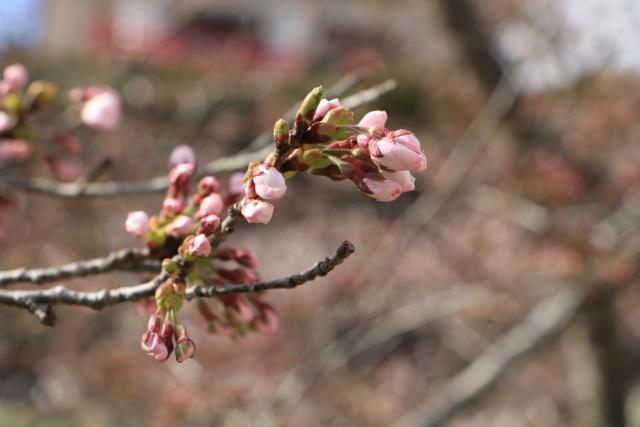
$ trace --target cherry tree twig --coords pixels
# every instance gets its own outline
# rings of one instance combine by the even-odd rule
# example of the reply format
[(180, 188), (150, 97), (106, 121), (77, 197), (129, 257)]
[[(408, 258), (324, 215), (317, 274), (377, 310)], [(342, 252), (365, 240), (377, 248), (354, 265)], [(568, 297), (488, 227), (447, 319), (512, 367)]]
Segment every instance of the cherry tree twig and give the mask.
[(149, 258), (149, 251), (145, 248), (134, 248), (115, 251), (103, 257), (73, 262), (57, 267), (29, 269), (23, 268), (0, 272), (0, 288), (17, 283), (26, 283), (41, 284), (73, 277), (81, 277), (109, 272), (114, 270), (137, 271), (152, 271), (156, 272), (161, 268), (160, 263)]
[[(140, 181), (85, 182), (61, 183), (53, 180), (42, 178), (0, 177), (0, 189), (41, 194), (50, 196), (68, 198), (91, 197), (106, 197), (161, 192), (168, 188), (168, 180), (166, 176), (162, 176)], [(217, 159), (208, 163), (198, 171), (197, 177), (242, 169), (252, 160), (265, 157), (273, 149), (268, 145), (272, 139), (271, 130), (257, 137), (249, 148), (256, 150)], [(379, 84), (363, 90), (343, 99), (343, 104), (349, 108), (354, 108), (377, 99), (395, 88), (396, 82), (390, 79)], [(351, 87), (349, 82), (340, 81), (338, 89)]]
[[(168, 275), (163, 272), (150, 281), (137, 285), (94, 291), (78, 291), (70, 289), (62, 285), (42, 290), (0, 290), (0, 304), (25, 308), (40, 317), (35, 311), (40, 309), (36, 306), (45, 305), (71, 305), (84, 306), (96, 309), (125, 302), (136, 301), (146, 297), (152, 296), (159, 285), (168, 279)], [(335, 254), (315, 263), (312, 267), (300, 273), (277, 279), (255, 283), (213, 286), (197, 285), (191, 286), (186, 289), (185, 298), (189, 300), (198, 297), (211, 297), (227, 294), (260, 292), (268, 290), (293, 288), (313, 280), (318, 277), (326, 275), (353, 253), (355, 249), (352, 243), (345, 241), (338, 248)]]

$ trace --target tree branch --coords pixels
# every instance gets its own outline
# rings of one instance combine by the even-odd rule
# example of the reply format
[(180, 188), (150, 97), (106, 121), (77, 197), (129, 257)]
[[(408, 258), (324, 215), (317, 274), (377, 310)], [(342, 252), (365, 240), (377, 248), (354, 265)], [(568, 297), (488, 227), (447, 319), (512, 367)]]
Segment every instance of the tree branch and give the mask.
[[(31, 305), (77, 305), (98, 309), (123, 302), (134, 301), (147, 297), (152, 296), (159, 285), (168, 279), (168, 275), (163, 272), (150, 281), (137, 285), (89, 292), (72, 290), (62, 285), (43, 290), (0, 290), (0, 304), (25, 308)], [(188, 300), (199, 297), (213, 297), (219, 295), (239, 293), (252, 293), (275, 289), (293, 288), (327, 274), (340, 264), (354, 252), (355, 248), (350, 242), (346, 241), (340, 245), (335, 254), (320, 261), (307, 270), (301, 273), (277, 279), (255, 283), (232, 285), (211, 286), (197, 285), (188, 287), (185, 296)]]
[[(168, 188), (168, 180), (166, 176), (160, 176), (150, 179), (137, 181), (105, 182), (90, 182), (82, 181), (70, 183), (61, 183), (53, 180), (42, 178), (0, 177), (0, 189), (4, 189), (67, 198), (90, 197), (105, 197), (162, 192)], [(272, 148), (268, 145), (272, 139), (272, 131), (269, 130), (256, 138), (250, 146), (253, 151), (242, 153), (229, 157), (217, 159), (200, 168), (196, 176), (200, 177), (223, 172), (229, 172), (244, 168), (252, 159), (263, 158), (271, 152)], [(395, 88), (397, 83), (393, 80), (387, 80), (382, 83), (363, 90), (345, 98), (342, 103), (349, 108), (354, 108), (377, 99)], [(349, 82), (340, 81), (340, 88), (346, 88), (350, 86)], [(295, 111), (289, 115), (294, 115)]]
[(560, 333), (573, 318), (585, 301), (588, 290), (583, 286), (571, 284), (563, 286), (556, 294), (536, 305), (522, 321), (502, 336), (487, 350), (461, 372), (438, 389), (438, 395), (422, 404), (415, 410), (395, 423), (392, 427), (431, 427), (442, 426), (456, 414), (479, 398), (501, 379), (515, 362), (535, 351), (550, 339)]
[(28, 283), (39, 284), (74, 277), (82, 277), (90, 275), (99, 274), (117, 270), (150, 271), (157, 272), (160, 268), (160, 264), (148, 258), (150, 253), (147, 248), (139, 249), (124, 249), (113, 252), (103, 257), (87, 260), (77, 261), (57, 267), (32, 269), (20, 268), (3, 272), (0, 272), (0, 287), (4, 287), (12, 284), (21, 283)]

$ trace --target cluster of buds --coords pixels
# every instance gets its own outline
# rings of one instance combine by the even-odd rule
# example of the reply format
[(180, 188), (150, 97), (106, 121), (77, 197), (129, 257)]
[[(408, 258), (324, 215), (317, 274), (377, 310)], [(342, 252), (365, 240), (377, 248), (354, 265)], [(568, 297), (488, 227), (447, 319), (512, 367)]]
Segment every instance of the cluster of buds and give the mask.
[(176, 314), (182, 306), (184, 297), (185, 285), (183, 279), (173, 277), (158, 287), (155, 297), (156, 301), (156, 310), (149, 319), (147, 329), (141, 337), (141, 347), (150, 356), (159, 361), (166, 361), (175, 350), (176, 361), (181, 362), (193, 357), (195, 351), (195, 343), (188, 335), (185, 327), (176, 321)]
[(415, 190), (415, 179), (411, 173), (426, 169), (426, 158), (415, 135), (407, 130), (391, 130), (387, 128), (387, 114), (383, 111), (370, 111), (355, 125), (352, 112), (337, 99), (329, 100), (322, 98), (323, 91), (321, 86), (308, 93), (295, 118), (293, 131), (289, 132), (288, 124), (282, 120), (276, 123), (276, 145), (281, 140), (290, 147), (290, 151), (280, 170), (287, 176), (292, 173), (306, 171), (316, 175), (326, 176), (335, 180), (348, 179), (354, 182), (361, 193), (382, 202), (389, 202), (396, 199), (400, 194)]
[(284, 176), (271, 163), (264, 163), (252, 162), (249, 166), (248, 170), (243, 179), (243, 185), (245, 196), (242, 203), (241, 213), (249, 223), (256, 223), (265, 224), (270, 222), (274, 211), (274, 206), (269, 202), (284, 197), (287, 189)]

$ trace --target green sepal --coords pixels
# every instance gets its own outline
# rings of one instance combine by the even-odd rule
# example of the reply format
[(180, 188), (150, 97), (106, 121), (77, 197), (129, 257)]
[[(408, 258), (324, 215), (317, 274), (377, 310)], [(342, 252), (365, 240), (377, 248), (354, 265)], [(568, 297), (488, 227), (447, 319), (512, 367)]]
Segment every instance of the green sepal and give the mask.
[(318, 86), (309, 92), (303, 101), (296, 115), (295, 120), (297, 122), (302, 122), (307, 125), (309, 125), (313, 119), (316, 110), (318, 105), (321, 100), (324, 93), (324, 90), (322, 86)]

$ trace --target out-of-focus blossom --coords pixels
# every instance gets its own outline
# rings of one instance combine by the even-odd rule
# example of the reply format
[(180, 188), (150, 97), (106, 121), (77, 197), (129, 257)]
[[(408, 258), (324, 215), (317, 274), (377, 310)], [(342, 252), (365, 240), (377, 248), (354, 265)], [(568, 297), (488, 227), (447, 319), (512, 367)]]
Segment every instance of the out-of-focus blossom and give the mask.
[(28, 71), (24, 65), (19, 63), (15, 63), (8, 66), (4, 69), (3, 76), (3, 81), (9, 85), (13, 88), (18, 88), (23, 86), (27, 83), (29, 79), (29, 75)]
[(176, 166), (170, 171), (169, 178), (170, 184), (182, 188), (188, 184), (195, 170), (194, 164), (188, 163), (181, 163)]
[(125, 222), (125, 228), (127, 232), (131, 235), (135, 237), (140, 237), (148, 231), (149, 227), (148, 223), (149, 221), (149, 217), (147, 213), (143, 211), (134, 211), (129, 213)]
[(3, 140), (0, 140), (0, 161), (23, 161), (29, 158), (32, 154), (34, 150), (33, 145), (24, 140), (18, 139), (7, 139)]
[(220, 217), (212, 214), (213, 215), (208, 215), (204, 217), (200, 220), (200, 225), (198, 231), (199, 234), (203, 234), (207, 236), (215, 233), (220, 227)]
[(188, 145), (179, 145), (173, 149), (170, 155), (169, 160), (169, 167), (172, 168), (182, 163), (189, 163), (195, 165), (196, 163), (196, 156), (192, 148)]
[(211, 193), (210, 195), (204, 198), (201, 202), (197, 215), (199, 217), (204, 217), (210, 215), (215, 215), (220, 216), (224, 208), (224, 201), (221, 196), (217, 193)]
[(212, 193), (219, 191), (220, 185), (218, 181), (215, 177), (211, 176), (207, 176), (202, 178), (199, 182), (197, 186), (198, 194), (204, 197)]
[(53, 154), (48, 154), (45, 159), (46, 162), (50, 170), (56, 178), (58, 180), (64, 182), (71, 182), (76, 180), (82, 175), (82, 165), (78, 157), (61, 156)]
[(81, 119), (86, 125), (99, 130), (113, 130), (120, 124), (122, 113), (122, 109), (120, 96), (112, 90), (105, 90), (88, 99), (82, 108), (81, 113)]
[(179, 199), (168, 197), (163, 200), (163, 214), (170, 216), (175, 215), (181, 212), (183, 208), (183, 203)]
[(242, 207), (241, 212), (245, 219), (250, 223), (258, 223), (265, 224), (269, 223), (272, 217), (274, 210), (274, 208), (272, 204), (268, 202), (255, 199), (257, 200), (248, 200), (246, 204)]
[(188, 235), (193, 231), (194, 226), (193, 221), (189, 216), (183, 215), (179, 215), (167, 226), (165, 230), (169, 236), (176, 237), (176, 238)]
[(376, 180), (368, 178), (364, 178), (363, 181), (371, 192), (370, 196), (375, 199), (381, 202), (389, 202), (394, 200), (399, 197), (402, 192), (401, 186), (397, 182), (385, 179), (381, 181)]
[(0, 134), (4, 133), (12, 129), (14, 125), (14, 122), (11, 116), (7, 113), (3, 111), (0, 111)]

